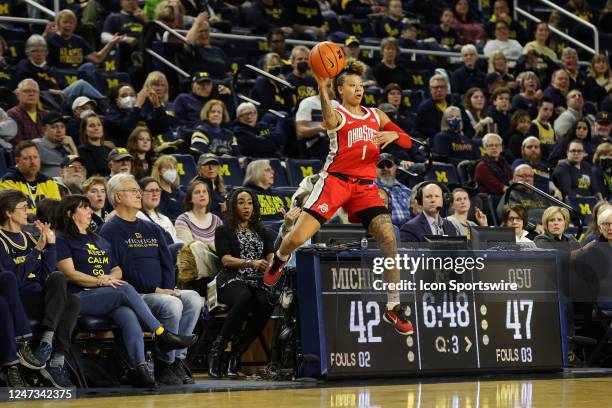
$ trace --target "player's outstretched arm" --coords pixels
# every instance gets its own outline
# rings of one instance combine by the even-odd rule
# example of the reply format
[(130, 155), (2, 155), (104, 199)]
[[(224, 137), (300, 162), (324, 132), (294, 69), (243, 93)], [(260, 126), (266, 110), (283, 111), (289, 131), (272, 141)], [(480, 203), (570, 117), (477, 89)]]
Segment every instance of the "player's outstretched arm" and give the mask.
[(401, 147), (408, 149), (412, 146), (412, 141), (409, 135), (401, 129), (401, 128), (391, 121), (387, 114), (378, 109), (375, 108), (380, 120), (380, 126), (382, 131), (378, 132), (376, 142), (383, 149), (390, 143), (394, 142)]

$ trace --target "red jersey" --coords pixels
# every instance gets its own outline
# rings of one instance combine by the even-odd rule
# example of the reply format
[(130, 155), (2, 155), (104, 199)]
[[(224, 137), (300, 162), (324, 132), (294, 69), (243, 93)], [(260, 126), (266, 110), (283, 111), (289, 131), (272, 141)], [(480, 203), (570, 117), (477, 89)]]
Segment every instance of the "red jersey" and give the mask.
[(375, 144), (376, 132), (381, 131), (380, 119), (374, 109), (360, 106), (363, 116), (356, 116), (349, 112), (342, 105), (335, 108), (342, 118), (338, 127), (327, 131), (330, 141), (330, 151), (322, 171), (340, 173), (350, 177), (369, 180), (377, 179), (376, 164), (380, 155), (380, 146)]

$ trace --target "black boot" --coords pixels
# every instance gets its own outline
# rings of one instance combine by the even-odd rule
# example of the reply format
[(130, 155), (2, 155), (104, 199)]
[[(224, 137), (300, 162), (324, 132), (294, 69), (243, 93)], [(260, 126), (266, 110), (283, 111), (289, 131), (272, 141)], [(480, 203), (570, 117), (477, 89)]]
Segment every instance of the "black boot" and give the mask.
[(245, 374), (240, 372), (241, 361), (241, 357), (244, 352), (248, 349), (248, 344), (245, 345), (243, 341), (238, 340), (232, 344), (232, 350), (228, 360), (227, 372), (227, 376), (232, 378), (239, 377), (245, 377)]
[(196, 343), (198, 336), (196, 335), (188, 335), (184, 336), (178, 335), (167, 330), (165, 330), (162, 334), (155, 337), (157, 343), (160, 350), (165, 352), (170, 350), (186, 348)]
[(139, 364), (136, 368), (133, 374), (133, 386), (137, 388), (155, 388), (158, 386), (155, 382), (154, 378), (152, 378), (147, 369), (146, 364)]
[(208, 355), (208, 368), (209, 376), (214, 378), (218, 378), (223, 376), (222, 360), (223, 354), (227, 344), (228, 339), (222, 336), (218, 336), (213, 343)]

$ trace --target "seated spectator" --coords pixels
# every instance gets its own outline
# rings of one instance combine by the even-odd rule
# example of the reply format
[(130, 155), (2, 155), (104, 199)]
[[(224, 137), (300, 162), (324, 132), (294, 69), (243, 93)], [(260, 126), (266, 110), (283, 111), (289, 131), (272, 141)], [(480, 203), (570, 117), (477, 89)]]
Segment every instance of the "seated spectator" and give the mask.
[(555, 117), (563, 112), (567, 107), (566, 96), (569, 90), (569, 74), (563, 69), (555, 70), (552, 76), (550, 85), (544, 90), (543, 96), (551, 99), (554, 106), (554, 115)]
[(537, 107), (538, 101), (542, 98), (543, 94), (540, 88), (540, 82), (536, 74), (531, 71), (524, 71), (517, 78), (520, 93), (513, 96), (512, 99), (512, 110), (515, 111), (521, 109), (527, 111), (534, 118), (537, 114)]
[(295, 0), (291, 2), (288, 2), (287, 9), (289, 17), (289, 21), (293, 22), (293, 29), (296, 34), (307, 39), (319, 41), (323, 41), (328, 30), (327, 26), (325, 22), (321, 8), (321, 2), (310, 0)]
[(567, 255), (572, 251), (579, 248), (580, 246), (576, 239), (570, 234), (566, 234), (565, 232), (569, 226), (570, 219), (568, 210), (557, 206), (549, 206), (544, 212), (542, 216), (542, 225), (545, 232), (535, 237), (534, 242), (538, 247), (556, 249)]
[(108, 181), (108, 197), (117, 214), (104, 224), (100, 231), (100, 235), (111, 243), (112, 253), (123, 273), (123, 279), (134, 286), (154, 315), (168, 331), (184, 336), (182, 344), (185, 348), (173, 350), (163, 347), (156, 349), (156, 370), (158, 377), (163, 377), (168, 384), (194, 383), (185, 361), (187, 348), (195, 343), (198, 336), (192, 333), (203, 306), (201, 296), (196, 291), (175, 289), (175, 275), (173, 262), (162, 229), (154, 224), (137, 218), (137, 214), (141, 207), (141, 198), (140, 187), (132, 175), (119, 173)]
[(17, 277), (11, 271), (1, 271), (0, 276), (0, 317), (0, 341), (3, 346), (0, 350), (0, 371), (4, 379), (5, 386), (13, 388), (26, 388), (27, 385), (20, 371), (19, 364), (32, 370), (41, 370), (46, 364), (38, 359), (28, 341), (22, 341), (32, 337), (32, 329), (27, 315), (18, 293), (19, 293)]
[(429, 81), (429, 86), (431, 97), (422, 101), (417, 109), (416, 130), (419, 136), (429, 139), (433, 138), (439, 131), (443, 113), (450, 102), (448, 85), (448, 81), (446, 77), (439, 74), (434, 74)]
[[(550, 204), (547, 200), (538, 194), (524, 187), (519, 186), (512, 189), (509, 196), (507, 190), (504, 194), (497, 207), (497, 214), (500, 220), (504, 212), (504, 208), (509, 205), (520, 205), (526, 210), (529, 223), (533, 225), (533, 228), (528, 228), (534, 230), (539, 234), (543, 232), (542, 226), (540, 223), (543, 212)], [(514, 169), (512, 183), (522, 182), (534, 186), (534, 171), (532, 167), (527, 164), (521, 164)], [(524, 228), (528, 225), (525, 223)]]
[(293, 28), (291, 27), (290, 16), (286, 9), (280, 1), (276, 0), (255, 0), (252, 4), (249, 10), (248, 19), (254, 26), (258, 33), (266, 33), (275, 28), (280, 28), (287, 37), (293, 34)]
[(40, 156), (36, 144), (28, 140), (20, 142), (14, 149), (15, 162), (15, 166), (8, 169), (4, 174), (0, 180), (0, 190), (14, 189), (22, 192), (25, 196), (24, 200), (27, 200), (27, 214), (33, 217), (36, 213), (37, 205), (44, 198), (61, 199), (59, 188), (57, 182), (52, 178), (45, 175), (40, 172), (41, 166)]
[(36, 143), (39, 151), (42, 167), (41, 172), (50, 177), (58, 177), (61, 163), (68, 155), (77, 155), (77, 149), (71, 137), (66, 134), (65, 118), (58, 112), (51, 111), (44, 116), (43, 121), (44, 137), (32, 140)]
[(569, 74), (569, 90), (579, 90), (586, 100), (593, 100), (590, 88), (588, 87), (589, 83), (587, 75), (578, 68), (578, 54), (576, 50), (570, 47), (565, 47), (562, 52), (561, 57), (561, 66)]
[(100, 37), (101, 43), (105, 44), (111, 41), (116, 33), (123, 36), (120, 42), (119, 52), (120, 56), (120, 70), (125, 71), (131, 61), (130, 57), (132, 52), (137, 49), (147, 18), (143, 10), (139, 8), (137, 0), (120, 0), (119, 4), (121, 9), (120, 12), (115, 12), (111, 13), (105, 18)]
[(554, 116), (554, 101), (550, 98), (545, 96), (538, 101), (538, 112), (529, 129), (528, 134), (537, 137), (541, 144), (545, 145), (544, 156), (547, 160), (554, 146), (556, 138), (555, 131), (549, 120)]
[(512, 16), (510, 12), (510, 8), (507, 0), (496, 0), (493, 5), (492, 14), (489, 20), (487, 30), (489, 37), (496, 37), (496, 33), (495, 31), (497, 22), (502, 21), (507, 24), (509, 31), (508, 38), (516, 40), (520, 43), (524, 43), (526, 39), (526, 34), (520, 22), (512, 19)]
[[(490, 78), (491, 76), (494, 78), (499, 78), (499, 80), (504, 82), (503, 86), (512, 90), (516, 88), (517, 84), (513, 76), (510, 72), (510, 68), (506, 56), (500, 51), (494, 51), (490, 56), (488, 60), (488, 71), (487, 80), (489, 88), (489, 92), (493, 93), (494, 89), (491, 89)], [(496, 76), (491, 74), (498, 74)]]
[(462, 188), (455, 188), (452, 192), (452, 196), (451, 209), (453, 210), (453, 214), (445, 218), (445, 220), (451, 222), (457, 231), (457, 235), (462, 236), (470, 237), (470, 227), (481, 226), (488, 226), (487, 216), (477, 207), (475, 208), (474, 215), (475, 218), (478, 223), (468, 219), (471, 203), (468, 192)]
[(487, 35), (484, 28), (484, 25), (475, 18), (472, 10), (470, 10), (470, 2), (467, 0), (457, 0), (454, 4), (454, 12), (455, 16), (453, 28), (457, 30), (459, 38), (459, 43), (463, 45), (471, 43), (477, 45), (481, 45), (485, 43), (487, 39)]
[[(17, 64), (16, 81), (21, 81), (28, 78), (35, 80), (38, 84), (42, 92), (45, 97), (44, 102), (60, 112), (64, 101), (66, 106), (70, 107), (75, 99), (80, 96), (86, 96), (97, 100), (103, 98), (102, 94), (94, 88), (91, 84), (84, 80), (78, 80), (69, 85), (65, 81), (64, 77), (47, 63), (48, 49), (46, 40), (41, 35), (33, 34), (27, 39), (25, 47), (26, 57)], [(53, 95), (59, 98), (57, 100), (53, 99)]]
[(565, 200), (569, 196), (596, 196), (600, 201), (602, 198), (602, 194), (594, 178), (591, 165), (583, 160), (585, 151), (581, 140), (572, 140), (568, 146), (566, 159), (559, 161), (552, 175), (553, 180), (560, 190)]
[(7, 113), (4, 109), (0, 108), (0, 148), (8, 149), (12, 149), (12, 144), (9, 142), (17, 135), (18, 131), (18, 126), (16, 121), (11, 117)]
[(532, 50), (536, 51), (540, 56), (545, 56), (554, 62), (558, 62), (558, 57), (555, 52), (555, 51), (548, 47), (547, 43), (550, 37), (550, 30), (546, 22), (541, 22), (536, 24), (534, 35), (534, 41), (526, 43), (523, 49), (523, 53), (526, 54)]
[(494, 129), (494, 122), (492, 118), (486, 115), (485, 105), (486, 107), (485, 93), (479, 88), (470, 88), (466, 93), (463, 100), (464, 111), (466, 118), (463, 122), (464, 130), (465, 135), (473, 139), (480, 140), (486, 133), (492, 133)]
[(531, 124), (530, 114), (524, 110), (516, 110), (511, 118), (510, 127), (507, 139), (508, 139), (508, 146), (506, 150), (506, 156), (514, 160), (521, 157), (521, 148), (523, 141), (527, 138)]
[[(102, 63), (113, 49), (116, 43), (121, 41), (126, 37), (123, 35), (112, 35), (104, 47), (99, 51), (94, 51), (84, 38), (75, 34), (77, 23), (77, 17), (73, 11), (68, 9), (64, 9), (57, 13), (55, 20), (57, 25), (57, 31), (47, 37), (49, 52), (49, 64), (54, 67), (65, 69), (76, 69), (87, 74), (93, 74), (95, 67), (93, 64), (98, 64)], [(93, 75), (89, 79), (93, 79)]]
[(229, 114), (226, 107), (222, 101), (214, 99), (207, 102), (202, 109), (200, 116), (201, 122), (194, 132), (191, 137), (191, 147), (202, 153), (211, 153), (218, 156), (232, 156), (236, 157), (240, 155), (236, 138), (232, 131), (222, 126), (229, 123)]
[(382, 57), (381, 61), (373, 67), (373, 72), (378, 86), (384, 88), (390, 83), (397, 83), (403, 88), (409, 88), (410, 86), (406, 72), (401, 66), (397, 65), (397, 57), (399, 53), (399, 46), (397, 40), (392, 37), (387, 37), (381, 41), (380, 50)]
[[(299, 106), (295, 116), (296, 126), (296, 134), (298, 140), (303, 140), (309, 157), (321, 160), (325, 160), (329, 152), (329, 138), (327, 134), (327, 130), (322, 125), (323, 115), (321, 105), (320, 97), (316, 95), (307, 98), (302, 101)], [(337, 108), (340, 104), (334, 98), (334, 92), (330, 84), (326, 91), (330, 98), (332, 108)]]
[(599, 103), (603, 101), (607, 95), (612, 91), (612, 71), (608, 60), (608, 56), (604, 54), (597, 54), (592, 57), (591, 65), (588, 69), (588, 74), (589, 82), (587, 86), (591, 91), (590, 93), (592, 100)]
[(283, 198), (274, 192), (272, 188), (274, 181), (274, 171), (270, 165), (269, 160), (261, 160), (250, 161), (246, 169), (243, 186), (251, 190), (257, 199), (260, 207), (260, 214), (263, 221), (281, 221), (286, 210)]
[(523, 228), (527, 225), (527, 212), (524, 207), (518, 204), (509, 205), (504, 208), (501, 225), (503, 227), (510, 227), (515, 229), (516, 243), (533, 243), (533, 241), (527, 237), (530, 233)]
[(78, 147), (78, 155), (84, 159), (87, 172), (87, 177), (98, 175), (105, 177), (111, 172), (106, 161), (111, 150), (105, 143), (104, 130), (99, 115), (92, 114), (81, 119), (80, 130), (80, 140), (81, 144)]
[[(138, 387), (155, 387), (155, 379), (150, 376), (146, 367), (142, 322), (149, 332), (156, 334), (155, 339), (160, 348), (171, 349), (178, 349), (190, 344), (191, 339), (186, 336), (178, 336), (165, 328), (153, 315), (141, 296), (132, 285), (122, 280), (123, 274), (114, 257), (109, 241), (91, 231), (92, 211), (88, 200), (85, 196), (75, 195), (62, 199), (60, 210), (61, 216), (58, 221), (57, 256), (57, 267), (70, 284), (71, 292), (75, 293), (80, 300), (82, 313), (90, 316), (109, 317), (121, 328), (122, 339), (133, 370), (133, 386)], [(163, 384), (175, 384), (165, 378), (163, 370), (158, 369), (157, 380)]]
[[(441, 46), (449, 50), (454, 50), (462, 47), (459, 43), (459, 37), (457, 31), (453, 28), (455, 16), (451, 8), (444, 8), (440, 17), (440, 24), (434, 27), (433, 30), (432, 35)], [(454, 85), (451, 88), (456, 89)], [(463, 94), (465, 92), (459, 92)], [(469, 87), (464, 88), (468, 89)], [(463, 51), (462, 56), (463, 58)]]
[(138, 126), (131, 132), (126, 145), (127, 150), (133, 158), (132, 167), (132, 174), (139, 180), (144, 177), (149, 176), (156, 156), (153, 149), (151, 133), (147, 127)]
[(236, 117), (237, 119), (232, 128), (234, 134), (238, 144), (238, 150), (242, 152), (248, 152), (250, 157), (260, 157), (264, 158), (277, 157), (281, 157), (281, 152), (285, 142), (285, 137), (279, 125), (272, 127), (271, 124), (263, 121), (258, 121), (258, 113), (255, 105), (249, 102), (242, 102), (236, 110)]
[(205, 182), (212, 197), (212, 202), (210, 211), (221, 219), (226, 210), (226, 203), (225, 197), (226, 191), (220, 171), (220, 164), (217, 158), (205, 155), (201, 155), (198, 161), (198, 175), (190, 182), (195, 182), (196, 180)]
[(401, 242), (425, 242), (424, 235), (434, 235), (457, 236), (457, 231), (451, 222), (444, 219), (440, 214), (441, 209), (443, 209), (443, 192), (439, 185), (432, 183), (428, 184), (424, 184), (416, 191), (416, 198), (417, 202), (421, 207), (421, 213), (412, 218), (400, 227)]
[(548, 158), (549, 163), (554, 164), (565, 157), (568, 145), (571, 141), (576, 139), (581, 141), (585, 150), (585, 155), (584, 160), (592, 164), (592, 162), (596, 147), (592, 142), (591, 135), (591, 127), (589, 123), (586, 119), (582, 118), (582, 119), (577, 120), (567, 133), (559, 138), (552, 150)]
[(137, 215), (138, 218), (146, 221), (150, 221), (160, 226), (166, 233), (167, 243), (170, 244), (181, 242), (181, 240), (177, 237), (177, 233), (174, 225), (170, 219), (158, 211), (161, 200), (161, 189), (157, 181), (151, 177), (145, 177), (137, 181), (142, 191), (142, 206)]
[(557, 137), (561, 137), (565, 136), (578, 120), (582, 118), (584, 114), (583, 115), (584, 100), (581, 91), (574, 89), (567, 92), (567, 109), (558, 116), (554, 123), (554, 130)]
[(173, 129), (176, 127), (176, 121), (170, 113), (166, 111), (167, 104), (169, 100), (169, 84), (165, 74), (159, 71), (153, 71), (148, 74), (145, 80), (143, 87), (153, 91), (150, 98), (146, 99), (141, 111), (141, 121), (144, 121), (154, 137), (160, 142), (167, 141), (174, 141)]
[(144, 86), (137, 94), (131, 85), (123, 84), (116, 88), (112, 89), (109, 95), (109, 99), (113, 102), (113, 106), (104, 118), (104, 124), (106, 132), (112, 136), (112, 140), (116, 146), (125, 147), (128, 138), (133, 129), (141, 122), (145, 122), (154, 135), (163, 135), (170, 132), (170, 117), (166, 114), (163, 102), (158, 95), (153, 86)]
[(40, 322), (39, 333), (40, 343), (33, 353), (38, 361), (47, 366), (40, 371), (43, 377), (50, 381), (54, 387), (61, 388), (74, 387), (69, 377), (68, 370), (65, 364), (65, 356), (71, 344), (71, 336), (80, 310), (80, 302), (78, 297), (67, 292), (65, 276), (58, 272), (54, 272), (56, 265), (56, 236), (49, 223), (43, 225), (39, 220), (34, 224), (41, 237), (37, 240), (28, 232), (24, 233), (24, 229), (28, 224), (27, 210), (29, 206), (27, 197), (22, 191), (10, 190), (0, 191), (0, 265), (2, 270), (14, 273), (17, 279), (20, 298), (28, 318)]
[(344, 50), (346, 59), (353, 59), (358, 60), (362, 62), (366, 65), (366, 70), (365, 74), (363, 78), (363, 84), (364, 88), (377, 86), (374, 76), (372, 68), (364, 59), (364, 57), (361, 52), (360, 44), (359, 39), (355, 36), (349, 36), (344, 43)]
[(167, 155), (163, 155), (156, 160), (152, 168), (151, 177), (155, 179), (161, 188), (161, 200), (158, 211), (167, 216), (173, 222), (182, 212), (182, 203), (184, 199), (184, 194), (179, 188), (180, 180), (178, 174), (178, 163), (175, 157)]
[(610, 121), (610, 114), (606, 111), (601, 111), (597, 113), (593, 126), (592, 131), (592, 141), (595, 146), (604, 143), (612, 143), (612, 139), (610, 136), (610, 132), (612, 128), (612, 124)]
[(612, 144), (608, 143), (603, 143), (598, 146), (594, 154), (592, 171), (595, 179), (594, 181), (599, 185), (598, 189), (602, 192), (603, 198), (609, 201), (612, 200)]
[(456, 93), (464, 95), (470, 88), (485, 88), (485, 73), (478, 69), (476, 65), (478, 59), (476, 47), (471, 44), (461, 46), (461, 55), (463, 64), (452, 73), (451, 78), (451, 89)]
[(297, 105), (306, 98), (317, 94), (318, 87), (316, 81), (313, 76), (308, 73), (309, 68), (308, 61), (309, 49), (304, 46), (295, 46), (292, 50), (290, 60), (292, 71), (286, 76), (286, 80), (295, 87), (294, 93), (295, 97), (295, 104)]
[[(228, 209), (224, 222), (215, 232), (215, 245), (217, 254), (223, 266), (216, 280), (219, 301), (229, 306), (229, 311), (218, 336), (213, 343), (208, 359), (209, 375), (213, 377), (221, 377), (226, 370), (222, 366), (222, 356), (229, 340), (233, 338), (232, 347), (227, 369), (227, 376), (238, 376), (241, 356), (262, 331), (270, 318), (273, 308), (269, 300), (269, 288), (263, 284), (263, 273), (272, 261), (274, 248), (274, 236), (260, 223), (259, 205), (257, 197), (248, 189), (240, 188), (233, 191), (229, 198)], [(244, 330), (240, 328), (246, 323)]]
[(534, 136), (528, 136), (523, 142), (521, 148), (521, 158), (516, 159), (512, 164), (513, 169), (522, 164), (529, 164), (532, 168), (534, 172), (534, 186), (547, 193), (552, 194), (559, 199), (563, 199), (559, 191), (551, 180), (549, 169), (549, 164), (543, 160), (541, 152), (541, 144), (538, 138)]
[(399, 37), (403, 26), (404, 12), (402, 9), (402, 4), (401, 0), (389, 0), (386, 5), (387, 7), (387, 13), (383, 16), (375, 21), (374, 26), (376, 37), (380, 38), (393, 37)]
[(85, 162), (81, 157), (74, 155), (70, 155), (63, 159), (63, 160), (60, 164), (59, 176), (54, 178), (58, 185), (62, 197), (73, 194), (82, 194), (82, 187), (85, 180), (86, 173)]
[(479, 161), (475, 168), (474, 179), (478, 184), (480, 192), (486, 193), (498, 198), (502, 195), (508, 187), (512, 176), (511, 168), (501, 154), (503, 147), (503, 142), (500, 136), (493, 133), (488, 133), (482, 140), (482, 144), (485, 149), (484, 155)]
[(81, 119), (91, 114), (95, 114), (97, 105), (96, 101), (84, 96), (82, 96), (75, 99), (72, 105), (72, 110), (73, 116), (67, 120), (66, 125), (66, 133), (70, 136), (75, 140), (79, 138), (79, 130)]
[(97, 233), (105, 221), (108, 214), (106, 207), (106, 191), (107, 187), (106, 178), (99, 176), (94, 176), (87, 179), (83, 184), (82, 190), (84, 195), (88, 198), (92, 212), (91, 229)]
[(605, 201), (599, 201), (591, 210), (592, 217), (587, 229), (581, 237), (580, 241), (582, 246), (586, 246), (589, 242), (597, 241), (602, 232), (597, 222), (599, 215), (604, 211), (612, 208), (612, 203)]
[[(282, 29), (277, 27), (269, 30), (266, 35), (268, 50), (269, 52), (278, 54), (283, 60), (288, 60), (290, 56), (290, 51), (287, 46), (286, 39), (286, 35)], [(264, 54), (259, 60), (257, 66), (264, 69), (265, 65), (263, 61), (265, 56)]]
[[(265, 76), (259, 76), (256, 81), (252, 91), (252, 97), (262, 104), (259, 106), (260, 112), (270, 109), (290, 113), (293, 106), (292, 90), (281, 85)], [(264, 65), (263, 70), (284, 80), (284, 76), (281, 74), (283, 62), (279, 55), (274, 53), (267, 53), (264, 58)]]
[(406, 223), (410, 218), (410, 205), (411, 190), (406, 186), (398, 181), (396, 177), (398, 168), (393, 155), (386, 153), (382, 153), (377, 163), (377, 174), (378, 178), (375, 182), (378, 187), (387, 193), (389, 205), (388, 207), (391, 211), (391, 219), (394, 226), (400, 227)]
[(200, 114), (205, 103), (212, 99), (220, 99), (227, 102), (227, 100), (231, 95), (231, 91), (227, 86), (219, 84), (215, 89), (213, 81), (208, 72), (201, 71), (195, 73), (192, 79), (191, 91), (186, 93), (181, 93), (174, 99), (174, 111), (176, 120), (179, 126), (183, 126), (190, 129), (194, 129), (200, 121)]
[(40, 88), (36, 81), (32, 79), (23, 79), (17, 86), (15, 91), (18, 101), (18, 105), (13, 107), (7, 111), (8, 116), (16, 122), (17, 126), (17, 135), (9, 140), (14, 147), (22, 140), (29, 140), (43, 137), (44, 133), (43, 126), (43, 119), (47, 112), (39, 108), (40, 104)]
[(494, 122), (495, 133), (501, 136), (505, 141), (509, 136), (511, 121), (511, 104), (510, 100), (511, 96), (511, 91), (507, 88), (497, 88), (491, 97), (492, 105), (493, 105), (488, 111), (488, 116), (492, 118)]
[(507, 58), (515, 60), (519, 58), (522, 52), (522, 45), (517, 40), (509, 38), (510, 29), (507, 23), (504, 20), (495, 21), (495, 39), (489, 39), (486, 44), (483, 51), (486, 57), (490, 57), (494, 52), (499, 51)]
[(189, 72), (193, 73), (204, 70), (209, 73), (212, 77), (220, 79), (226, 78), (231, 76), (231, 68), (227, 57), (225, 53), (221, 48), (211, 45), (210, 34), (210, 25), (207, 19), (207, 13), (200, 13), (196, 18), (186, 36), (185, 52), (186, 56), (185, 61)]
[(402, 103), (403, 98), (402, 89), (397, 83), (389, 83), (383, 90), (382, 96), (379, 102), (379, 105), (384, 104), (391, 104), (395, 109), (395, 118), (394, 122), (403, 129), (406, 130), (412, 127), (412, 122), (409, 109)]
[(119, 148), (115, 148), (109, 153), (108, 158), (108, 166), (110, 170), (108, 179), (115, 175), (121, 173), (126, 173), (130, 174), (132, 172), (133, 162), (133, 156), (128, 152), (126, 148), (120, 147)]
[(178, 216), (175, 222), (175, 226), (178, 239), (186, 243), (196, 240), (208, 245), (214, 246), (215, 231), (222, 223), (221, 219), (210, 212), (212, 204), (212, 198), (211, 193), (208, 189), (207, 184), (203, 181), (196, 180), (190, 184), (186, 191), (183, 206), (185, 212)]
[(477, 157), (472, 140), (463, 134), (463, 122), (461, 116), (461, 110), (455, 106), (449, 106), (444, 112), (441, 124), (441, 132), (437, 134), (433, 139), (433, 144), (432, 149), (435, 154), (439, 156), (439, 160), (453, 164), (457, 164), (464, 160), (472, 160), (477, 159)]

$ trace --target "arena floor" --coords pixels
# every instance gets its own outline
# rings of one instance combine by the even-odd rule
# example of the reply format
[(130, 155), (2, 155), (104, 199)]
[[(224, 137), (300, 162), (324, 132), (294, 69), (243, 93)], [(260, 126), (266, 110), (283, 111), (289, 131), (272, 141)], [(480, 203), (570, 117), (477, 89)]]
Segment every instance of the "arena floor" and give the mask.
[[(414, 379), (395, 379), (342, 382), (281, 382), (208, 380), (204, 375), (195, 385), (178, 388), (166, 387), (156, 390), (136, 390), (129, 388), (79, 391), (79, 399), (71, 401), (25, 402), (14, 404), (5, 403), (0, 406), (27, 407), (69, 407), (90, 408), (133, 407), (161, 408), (172, 407), (188, 408), (195, 407), (247, 407), (254, 408), (289, 407), (293, 408), (332, 407), (482, 407), (610, 407), (610, 388), (612, 384), (612, 370), (585, 369), (581, 370), (569, 370), (556, 374), (524, 376), (482, 376), (477, 378), (457, 377)], [(123, 395), (113, 397), (103, 395)]]

